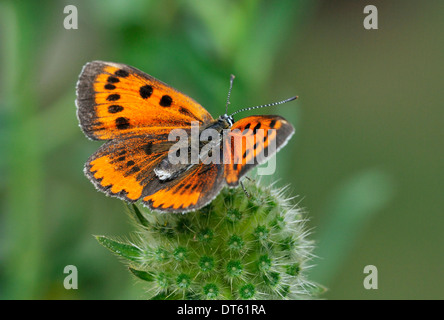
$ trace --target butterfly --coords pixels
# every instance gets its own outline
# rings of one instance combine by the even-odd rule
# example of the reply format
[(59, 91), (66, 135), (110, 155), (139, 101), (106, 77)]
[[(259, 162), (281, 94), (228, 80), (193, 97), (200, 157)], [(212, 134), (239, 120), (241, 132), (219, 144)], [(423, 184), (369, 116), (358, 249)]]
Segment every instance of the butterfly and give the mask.
[[(197, 210), (211, 202), (219, 193), (224, 186), (237, 187), (247, 172), (265, 160), (287, 143), (294, 132), (293, 126), (281, 116), (265, 115), (249, 116), (235, 122), (233, 116), (241, 111), (276, 105), (296, 99), (297, 97), (265, 105), (240, 110), (230, 115), (225, 114), (214, 120), (209, 112), (193, 99), (149, 75), (131, 66), (114, 62), (92, 61), (84, 66), (79, 77), (76, 90), (77, 115), (81, 129), (89, 139), (106, 141), (87, 161), (84, 167), (84, 173), (97, 189), (109, 195), (131, 202), (140, 201), (152, 210), (167, 212), (185, 212)], [(219, 134), (211, 142), (214, 150), (229, 150), (218, 155), (223, 161), (204, 162), (204, 157), (191, 164), (171, 163), (169, 156), (169, 152), (176, 142), (168, 138), (172, 130), (179, 130), (192, 135), (192, 130), (197, 123), (200, 134), (209, 128)], [(250, 141), (235, 149), (230, 143), (235, 139), (244, 139)], [(264, 157), (259, 157), (272, 144), (276, 146)], [(226, 108), (227, 109), (234, 77), (232, 75)], [(211, 141), (202, 141), (198, 146), (199, 151)]]

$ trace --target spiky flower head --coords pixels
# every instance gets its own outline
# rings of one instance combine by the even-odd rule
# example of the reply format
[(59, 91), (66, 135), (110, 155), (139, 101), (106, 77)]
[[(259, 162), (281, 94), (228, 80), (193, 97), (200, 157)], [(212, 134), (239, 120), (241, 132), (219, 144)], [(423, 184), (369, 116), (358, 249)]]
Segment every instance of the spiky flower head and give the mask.
[(198, 211), (181, 214), (173, 214), (152, 212), (133, 205), (127, 206), (137, 228), (132, 241), (120, 242), (101, 236), (97, 238), (101, 244), (126, 260), (132, 273), (147, 284), (147, 299), (301, 299), (314, 298), (322, 291), (322, 287), (306, 280), (305, 273), (311, 259), (312, 243), (308, 238), (305, 228), (305, 221), (299, 208), (292, 204), (284, 189), (277, 189), (272, 186), (264, 187), (258, 182), (247, 182), (248, 198), (242, 189), (224, 189), (212, 203)]

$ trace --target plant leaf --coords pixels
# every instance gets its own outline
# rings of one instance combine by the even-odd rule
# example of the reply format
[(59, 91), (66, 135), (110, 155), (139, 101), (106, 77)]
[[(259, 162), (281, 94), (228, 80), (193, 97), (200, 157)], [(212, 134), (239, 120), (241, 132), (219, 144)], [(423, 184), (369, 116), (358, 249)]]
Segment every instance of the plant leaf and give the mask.
[(129, 211), (133, 216), (137, 222), (146, 227), (149, 227), (150, 225), (148, 221), (144, 216), (137, 206), (134, 204), (127, 204), (127, 207)]
[(155, 280), (154, 275), (153, 273), (148, 272), (134, 269), (130, 267), (129, 268), (129, 269), (133, 274), (134, 275), (138, 278), (145, 281), (153, 281)]
[(132, 245), (116, 241), (108, 238), (104, 236), (95, 236), (98, 242), (106, 248), (119, 256), (131, 261), (138, 261), (142, 255), (142, 251), (138, 248)]

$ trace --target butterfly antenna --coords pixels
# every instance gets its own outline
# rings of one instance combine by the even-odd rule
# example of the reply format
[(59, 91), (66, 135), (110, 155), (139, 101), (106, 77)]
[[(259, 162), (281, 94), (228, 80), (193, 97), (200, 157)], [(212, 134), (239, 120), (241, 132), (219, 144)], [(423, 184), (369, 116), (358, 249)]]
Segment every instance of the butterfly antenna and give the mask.
[(227, 114), (228, 110), (228, 106), (230, 103), (230, 97), (232, 89), (233, 83), (233, 81), (235, 77), (234, 75), (231, 75), (230, 80), (230, 85), (228, 93), (227, 101), (226, 106), (226, 110), (225, 114)]
[(297, 99), (298, 97), (299, 96), (295, 96), (284, 100), (268, 104), (245, 108), (238, 110), (231, 114), (230, 116), (232, 116), (238, 113), (245, 111), (247, 111), (261, 108), (273, 106), (283, 104)]

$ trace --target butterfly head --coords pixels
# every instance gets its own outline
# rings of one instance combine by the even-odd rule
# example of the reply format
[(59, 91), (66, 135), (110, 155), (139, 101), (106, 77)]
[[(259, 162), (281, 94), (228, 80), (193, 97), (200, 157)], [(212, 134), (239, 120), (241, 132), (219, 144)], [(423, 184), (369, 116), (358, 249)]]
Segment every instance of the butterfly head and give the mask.
[(234, 120), (232, 116), (231, 115), (223, 114), (225, 115), (221, 115), (218, 119), (218, 122), (221, 123), (222, 127), (226, 129), (231, 128), (234, 123)]

